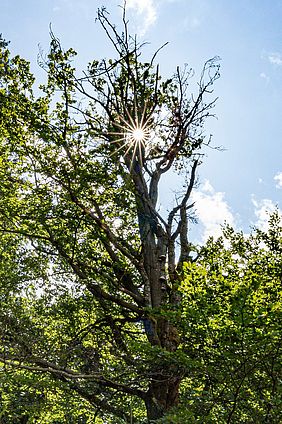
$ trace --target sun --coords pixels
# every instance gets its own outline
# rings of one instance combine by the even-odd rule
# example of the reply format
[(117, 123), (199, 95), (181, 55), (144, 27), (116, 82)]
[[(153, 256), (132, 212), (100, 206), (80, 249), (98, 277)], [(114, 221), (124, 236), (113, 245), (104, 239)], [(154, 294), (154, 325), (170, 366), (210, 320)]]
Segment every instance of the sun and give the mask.
[(138, 142), (143, 142), (146, 138), (146, 133), (143, 128), (139, 127), (136, 127), (132, 132), (132, 138)]
[(133, 148), (135, 148), (139, 146), (144, 148), (147, 146), (150, 135), (149, 129), (145, 127), (141, 127), (141, 126), (137, 124), (135, 125), (131, 125), (126, 128), (123, 129), (125, 129), (124, 138), (124, 144), (125, 144), (127, 148), (127, 152)]
[(114, 152), (123, 151), (123, 157), (130, 155), (131, 157), (131, 164), (137, 159), (140, 165), (143, 166), (144, 163), (145, 153), (148, 152), (149, 145), (149, 141), (151, 137), (151, 126), (146, 123), (142, 124), (138, 122), (134, 122), (133, 119), (129, 123), (122, 119), (122, 124), (115, 123), (115, 125), (120, 128), (120, 132), (111, 132), (110, 135), (118, 137), (111, 141), (111, 143), (115, 143), (119, 146)]
[(112, 123), (118, 130), (107, 134), (111, 136), (111, 143), (116, 144), (116, 150), (111, 154), (116, 154), (117, 152), (121, 152), (123, 157), (130, 160), (130, 170), (134, 169), (135, 164), (137, 169), (142, 169), (146, 161), (147, 156), (151, 149), (152, 130), (154, 125), (152, 118), (152, 113), (147, 113), (146, 104), (141, 112), (136, 105), (135, 107), (133, 116), (125, 107), (125, 112), (123, 115), (117, 114), (117, 119)]

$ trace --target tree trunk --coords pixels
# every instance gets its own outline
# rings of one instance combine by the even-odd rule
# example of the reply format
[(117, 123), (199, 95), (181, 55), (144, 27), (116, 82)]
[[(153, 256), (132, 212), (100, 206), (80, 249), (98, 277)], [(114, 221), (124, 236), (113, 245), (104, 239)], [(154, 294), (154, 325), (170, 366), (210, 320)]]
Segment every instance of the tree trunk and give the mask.
[(178, 405), (179, 397), (179, 388), (181, 381), (181, 377), (170, 377), (168, 378), (161, 374), (159, 376), (155, 376), (153, 381), (151, 381), (149, 389), (147, 394), (146, 405), (148, 422), (161, 418), (173, 407)]
[[(141, 172), (135, 172), (134, 165), (132, 175), (136, 190), (136, 203), (139, 229), (142, 246), (142, 260), (147, 277), (148, 285), (144, 290), (146, 306), (150, 310), (159, 310), (170, 302), (170, 298), (169, 293), (171, 289), (168, 284), (168, 280), (172, 275), (172, 269), (169, 276), (167, 269), (167, 258), (169, 252), (170, 268), (175, 268), (175, 250), (174, 241), (170, 246), (170, 250), (168, 253), (168, 246), (169, 242), (167, 229), (162, 227), (155, 209), (158, 196), (158, 182), (160, 177), (160, 173), (155, 173), (148, 194), (148, 188)], [(145, 400), (147, 412), (147, 417), (149, 423), (164, 416), (170, 409), (178, 404), (179, 396), (179, 388), (181, 379), (176, 366), (171, 366), (166, 362), (156, 361), (160, 364), (152, 364), (152, 376)], [(152, 346), (157, 346), (168, 352), (175, 352), (180, 344), (178, 329), (168, 321), (165, 317), (156, 317), (148, 315), (144, 320), (144, 325), (148, 340)]]
[[(172, 407), (177, 406), (179, 399), (179, 389), (181, 381), (181, 376), (179, 376), (176, 369), (168, 366), (162, 367), (160, 367), (155, 373), (150, 383), (146, 399), (147, 417), (149, 423), (164, 416)], [(171, 324), (165, 318), (160, 318), (157, 323), (157, 329), (158, 335), (162, 348), (167, 351), (172, 352), (176, 351), (179, 344), (179, 336), (177, 328)]]

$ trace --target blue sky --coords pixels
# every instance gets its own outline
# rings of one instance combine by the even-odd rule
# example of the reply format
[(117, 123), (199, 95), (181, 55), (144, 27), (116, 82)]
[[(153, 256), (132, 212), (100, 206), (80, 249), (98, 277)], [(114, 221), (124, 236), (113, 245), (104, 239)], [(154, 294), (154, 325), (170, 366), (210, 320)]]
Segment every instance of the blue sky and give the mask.
[[(206, 60), (217, 55), (221, 57), (221, 78), (215, 85), (215, 95), (219, 97), (215, 110), (217, 118), (206, 123), (206, 134), (212, 133), (214, 145), (223, 146), (226, 150), (221, 152), (209, 150), (199, 175), (200, 184), (195, 195), (199, 225), (193, 235), (199, 242), (210, 234), (218, 234), (219, 224), (226, 220), (237, 228), (248, 232), (251, 225), (265, 226), (266, 210), (273, 210), (276, 204), (282, 209), (281, 195), (282, 190), (282, 0), (166, 0), (127, 0), (131, 30), (138, 33), (140, 38), (151, 43), (147, 48), (148, 54), (168, 40), (170, 44), (160, 53), (159, 58), (162, 73), (167, 76), (175, 71), (176, 66), (186, 63), (195, 69), (195, 80)], [(20, 0), (1, 0), (0, 30), (5, 38), (11, 41), (11, 50), (30, 60), (33, 71), (41, 81), (45, 77), (37, 64), (38, 44), (47, 53), (49, 40), (49, 23), (65, 48), (74, 47), (78, 52), (78, 66), (82, 68), (92, 59), (111, 56), (112, 50), (95, 20), (96, 9), (104, 3), (116, 23), (120, 21), (121, 11), (118, 5), (123, 0)], [(162, 208), (166, 206), (166, 199), (171, 193), (162, 189)], [(171, 179), (171, 188), (178, 182)]]

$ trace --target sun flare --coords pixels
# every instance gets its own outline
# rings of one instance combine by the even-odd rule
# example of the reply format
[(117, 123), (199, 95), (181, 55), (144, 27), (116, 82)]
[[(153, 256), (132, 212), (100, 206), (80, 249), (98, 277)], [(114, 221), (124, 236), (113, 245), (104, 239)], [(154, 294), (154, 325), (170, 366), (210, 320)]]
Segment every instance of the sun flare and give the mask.
[(145, 132), (142, 128), (138, 127), (132, 131), (132, 135), (133, 139), (137, 141), (138, 142), (142, 142), (144, 141), (146, 137), (145, 138), (146, 134)]
[(117, 128), (117, 131), (108, 132), (112, 139), (109, 143), (117, 145), (114, 153), (120, 152), (124, 158), (130, 159), (130, 169), (132, 169), (137, 162), (137, 168), (141, 170), (146, 161), (148, 155), (152, 147), (152, 132), (154, 125), (152, 118), (152, 113), (147, 113), (146, 104), (142, 112), (139, 111), (136, 105), (133, 117), (126, 108), (124, 115), (117, 114), (117, 119), (113, 122), (113, 126)]

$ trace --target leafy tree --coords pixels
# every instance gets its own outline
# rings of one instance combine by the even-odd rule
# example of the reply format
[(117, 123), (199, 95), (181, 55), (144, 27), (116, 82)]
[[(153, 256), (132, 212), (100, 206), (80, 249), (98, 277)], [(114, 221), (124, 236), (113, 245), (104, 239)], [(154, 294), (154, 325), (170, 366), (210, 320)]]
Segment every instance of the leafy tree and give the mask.
[[(188, 92), (192, 70), (178, 68), (171, 79), (161, 79), (155, 53), (148, 61), (141, 61), (142, 45), (129, 35), (125, 14), (123, 18), (124, 30), (121, 35), (110, 22), (105, 8), (98, 11), (98, 19), (116, 50), (116, 59), (91, 62), (82, 76), (77, 76), (73, 64), (75, 53), (71, 48), (66, 53), (52, 33), (50, 52), (42, 64), (49, 77), (40, 98), (33, 93), (34, 78), (27, 62), (19, 57), (10, 58), (7, 43), (1, 40), (0, 72), (1, 212), (1, 299), (2, 421), (10, 422), (54, 422), (99, 422), (141, 422), (147, 413), (148, 421), (160, 419), (179, 404), (179, 387), (188, 401), (184, 416), (196, 420), (203, 416), (210, 420), (243, 418), (247, 412), (237, 406), (249, 381), (249, 400), (277, 388), (273, 370), (273, 389), (269, 379), (259, 393), (259, 381), (266, 367), (253, 377), (249, 362), (244, 362), (243, 335), (229, 324), (231, 306), (238, 310), (237, 319), (242, 321), (242, 292), (247, 291), (236, 279), (236, 264), (221, 244), (209, 244), (199, 265), (193, 264), (188, 236), (188, 225), (192, 207), (191, 196), (206, 140), (203, 131), (204, 120), (213, 112), (214, 100), (206, 101), (219, 74), (218, 63), (213, 59), (206, 63), (199, 81), (197, 94), (191, 97)], [(172, 208), (165, 217), (159, 213), (158, 189), (164, 175), (176, 171), (183, 177), (184, 191), (178, 194)], [(230, 279), (213, 271), (210, 291), (206, 289), (208, 266), (216, 266), (216, 260), (229, 261), (234, 270)], [(221, 284), (227, 289), (223, 311), (215, 293), (221, 293)], [(258, 342), (262, 352), (265, 341), (262, 337), (252, 343), (254, 365)], [(269, 418), (277, 408), (278, 403), (269, 408)], [(259, 418), (260, 402), (253, 408)], [(245, 339), (252, 341), (250, 326)], [(195, 300), (190, 292), (196, 290)], [(183, 284), (185, 262), (186, 277)], [(246, 277), (246, 285), (252, 280)]]
[(225, 229), (225, 237), (216, 241), (210, 240), (200, 253), (197, 263), (186, 263), (185, 268), (185, 277), (180, 289), (183, 295), (181, 305), (182, 343), (181, 350), (185, 355), (187, 378), (183, 384), (183, 400), (186, 400), (184, 411), (190, 410), (193, 418), (190, 422), (219, 423), (280, 423), (282, 411), (281, 390), (282, 355), (281, 348), (281, 324), (282, 300), (281, 296), (282, 270), (282, 234), (281, 215), (277, 212), (271, 216), (267, 233), (256, 229), (248, 238), (229, 227)]
[[(195, 97), (188, 96), (191, 71), (178, 69), (171, 79), (161, 80), (155, 59), (143, 62), (140, 57), (143, 46), (130, 36), (124, 15), (124, 32), (120, 35), (102, 8), (97, 16), (117, 52), (116, 60), (93, 61), (82, 76), (77, 76), (73, 64), (74, 50), (63, 51), (58, 40), (52, 35), (50, 53), (42, 63), (49, 76), (40, 98), (33, 94), (34, 79), (27, 62), (18, 57), (11, 58), (5, 41), (1, 39), (0, 74), (0, 171), (1, 175), (0, 288), (1, 303), (0, 320), (1, 343), (0, 348), (0, 423), (122, 423), (126, 422), (203, 423), (278, 423), (281, 415), (281, 342), (279, 336), (281, 325), (281, 221), (276, 213), (271, 217), (269, 232), (257, 231), (247, 238), (226, 227), (224, 240), (210, 241), (194, 256), (188, 237), (188, 225), (192, 210), (191, 195), (205, 144), (202, 126), (215, 102), (205, 100), (218, 76), (218, 65), (213, 61), (206, 62)], [(185, 190), (177, 195), (174, 206), (164, 217), (158, 207), (158, 188), (163, 176), (174, 171), (182, 176)]]
[[(187, 236), (191, 193), (205, 142), (202, 126), (215, 102), (204, 102), (218, 74), (218, 66), (213, 59), (205, 64), (195, 97), (188, 97), (188, 81), (192, 71), (178, 69), (171, 79), (161, 80), (155, 55), (147, 62), (140, 61), (142, 46), (129, 35), (125, 14), (123, 18), (124, 32), (120, 35), (109, 20), (105, 8), (98, 11), (98, 19), (115, 49), (118, 56), (113, 60), (92, 61), (82, 76), (77, 77), (72, 63), (75, 52), (71, 49), (65, 53), (52, 33), (50, 53), (41, 65), (47, 70), (48, 79), (40, 98), (33, 94), (34, 79), (27, 62), (19, 57), (10, 58), (7, 43), (1, 42), (0, 72), (1, 82), (0, 100), (1, 108), (1, 229), (5, 253), (11, 263), (6, 269), (6, 261), (1, 264), (12, 284), (8, 291), (5, 276), (3, 280), (5, 299), (3, 303), (1, 359), (7, 371), (14, 368), (23, 398), (29, 397), (27, 381), (37, 375), (40, 396), (56, 382), (59, 390), (70, 391), (89, 402), (102, 417), (113, 416), (131, 423), (133, 406), (125, 405), (130, 401), (141, 418), (144, 403), (150, 420), (162, 417), (178, 400), (182, 374), (168, 363), (155, 362), (161, 352), (177, 352), (180, 341), (178, 328), (163, 311), (175, 309), (180, 301), (178, 289), (181, 279), (183, 262), (189, 260), (190, 246)], [(183, 174), (185, 189), (166, 218), (158, 212), (158, 189), (162, 176), (173, 169)], [(12, 253), (6, 242), (7, 237), (17, 244)], [(176, 261), (178, 244), (179, 257)]]

